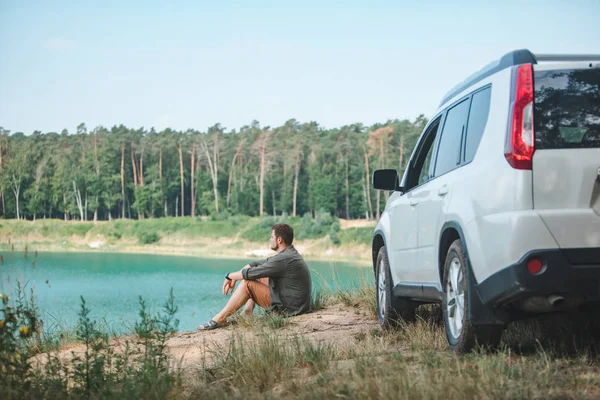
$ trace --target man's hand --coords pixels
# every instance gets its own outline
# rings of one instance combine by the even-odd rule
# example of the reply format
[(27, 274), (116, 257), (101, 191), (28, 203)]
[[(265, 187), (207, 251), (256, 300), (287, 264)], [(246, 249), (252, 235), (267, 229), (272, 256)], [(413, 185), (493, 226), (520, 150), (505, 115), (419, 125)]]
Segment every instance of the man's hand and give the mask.
[(233, 279), (225, 279), (223, 286), (223, 293), (224, 295), (228, 295), (229, 293), (233, 292), (234, 289), (237, 281)]
[(242, 272), (243, 270), (251, 267), (249, 264), (245, 266), (240, 271), (236, 272), (229, 273), (228, 275), (230, 279), (225, 279), (223, 286), (223, 290), (222, 290), (224, 295), (228, 295), (229, 293), (233, 292), (234, 289), (237, 281), (243, 279), (243, 275)]

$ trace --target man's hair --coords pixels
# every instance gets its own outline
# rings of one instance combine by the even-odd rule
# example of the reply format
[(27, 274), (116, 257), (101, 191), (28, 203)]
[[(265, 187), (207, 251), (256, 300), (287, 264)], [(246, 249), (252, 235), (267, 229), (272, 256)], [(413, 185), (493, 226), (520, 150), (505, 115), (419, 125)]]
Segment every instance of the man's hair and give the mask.
[(273, 225), (271, 229), (274, 231), (275, 235), (276, 238), (281, 237), (284, 243), (288, 246), (292, 244), (294, 238), (294, 234), (293, 229), (290, 225), (286, 224), (275, 224), (277, 225)]

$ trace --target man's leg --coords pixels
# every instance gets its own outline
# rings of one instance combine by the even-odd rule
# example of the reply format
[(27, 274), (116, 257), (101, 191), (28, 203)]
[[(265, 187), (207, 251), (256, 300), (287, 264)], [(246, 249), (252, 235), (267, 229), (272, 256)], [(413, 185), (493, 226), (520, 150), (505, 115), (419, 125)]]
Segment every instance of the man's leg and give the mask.
[(213, 317), (214, 322), (224, 323), (228, 317), (234, 313), (250, 300), (255, 303), (264, 308), (269, 308), (271, 304), (270, 293), (270, 289), (268, 285), (268, 278), (264, 278), (257, 281), (250, 281), (242, 280), (223, 310)]
[(250, 299), (246, 302), (243, 313), (247, 316), (245, 317), (249, 317), (252, 316), (256, 303), (251, 299)]
[[(252, 316), (256, 303), (251, 297), (246, 303), (244, 309), (244, 314), (248, 317)], [(263, 284), (268, 285), (269, 283), (269, 278), (261, 278), (257, 280), (263, 283)]]
[(231, 297), (224, 308), (217, 314), (213, 318), (214, 321), (220, 323), (224, 323), (228, 317), (234, 313), (244, 305), (249, 299), (247, 288), (246, 289), (247, 281), (243, 279), (233, 293)]

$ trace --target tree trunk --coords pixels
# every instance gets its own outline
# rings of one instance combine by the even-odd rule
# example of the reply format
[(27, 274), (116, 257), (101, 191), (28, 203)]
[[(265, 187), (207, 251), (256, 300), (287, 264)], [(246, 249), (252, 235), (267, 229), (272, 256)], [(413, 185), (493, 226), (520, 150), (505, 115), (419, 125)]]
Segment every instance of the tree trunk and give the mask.
[(301, 164), (301, 158), (300, 153), (298, 150), (296, 157), (295, 175), (294, 179), (293, 194), (293, 217), (296, 217), (297, 211), (297, 194), (299, 175)]
[(181, 141), (178, 145), (179, 158), (180, 164), (180, 174), (181, 196), (181, 213), (180, 213), (183, 218), (184, 214), (184, 177), (183, 162), (182, 149), (182, 145)]
[(162, 146), (160, 146), (159, 151), (159, 177), (160, 185), (161, 202), (164, 204), (165, 214), (164, 216), (167, 217), (168, 215), (167, 209), (167, 205), (166, 201), (164, 197), (163, 187), (162, 172)]
[[(367, 188), (368, 182), (367, 184), (366, 179), (363, 183), (363, 192), (364, 200), (365, 204), (368, 204), (367, 197)], [(368, 208), (365, 208), (366, 219), (368, 220), (370, 219), (369, 215), (369, 211)]]
[(263, 139), (263, 143), (261, 144), (260, 153), (261, 164), (260, 165), (259, 189), (260, 195), (260, 202), (259, 215), (262, 216), (264, 212), (264, 186), (265, 164), (266, 166), (265, 158), (266, 140)]
[(273, 190), (272, 192), (272, 201), (273, 213), (273, 217), (277, 216), (276, 215), (276, 209), (275, 198), (275, 194)]
[(373, 210), (372, 206), (370, 190), (370, 175), (369, 164), (368, 155), (366, 149), (366, 148), (363, 144), (363, 149), (365, 161), (366, 175), (366, 188), (367, 202), (369, 213), (369, 217), (366, 219), (368, 219), (372, 218), (373, 214)]
[(134, 190), (137, 189), (138, 183), (138, 177), (136, 165), (136, 162), (134, 154), (134, 149), (133, 142), (131, 142), (131, 157), (133, 173), (134, 181)]
[(121, 172), (121, 179), (122, 199), (122, 211), (121, 218), (124, 219), (125, 217), (125, 200), (124, 179), (124, 141), (122, 141), (122, 145)]
[(348, 152), (346, 152), (345, 163), (345, 191), (346, 211), (346, 219), (348, 220), (350, 219), (349, 208), (349, 165), (348, 156), (349, 158)]
[(84, 220), (83, 209), (83, 205), (81, 196), (81, 192), (77, 189), (76, 183), (73, 179), (73, 187), (77, 205), (78, 208), (80, 213), (80, 220), (82, 221)]
[[(97, 182), (99, 179), (100, 168), (98, 160), (97, 141), (97, 132), (95, 132), (94, 137), (94, 159)], [(99, 204), (99, 200), (98, 195), (95, 195), (95, 200), (94, 221), (93, 219), (94, 225), (97, 221)]]
[[(93, 219), (94, 225), (97, 221), (98, 213), (98, 209), (96, 208), (94, 211), (94, 215)], [(98, 201), (96, 195), (96, 202)]]
[(206, 155), (211, 176), (213, 185), (213, 189), (215, 201), (215, 207), (216, 213), (219, 213), (218, 194), (218, 158), (217, 145), (213, 143), (213, 153), (214, 161), (211, 157), (209, 152), (208, 147), (205, 142), (201, 143)]
[(192, 148), (190, 152), (191, 170), (191, 216), (195, 218), (195, 180), (194, 182), (195, 176), (195, 146), (192, 146)]
[(20, 183), (17, 183), (16, 177), (15, 177), (13, 173), (13, 192), (15, 196), (16, 214), (18, 221), (20, 218), (19, 201), (20, 187)]
[[(6, 214), (5, 205), (4, 192), (3, 183), (0, 183), (0, 198), (2, 205), (2, 215), (5, 216)], [(0, 146), (0, 175), (3, 168), (3, 149), (1, 145)]]
[(144, 146), (142, 143), (140, 158), (139, 167), (138, 171), (139, 177), (138, 181), (140, 184), (140, 186), (144, 186), (144, 181), (143, 164), (144, 150)]
[(159, 152), (159, 178), (162, 182), (162, 147), (160, 147)]
[(229, 171), (228, 186), (227, 194), (226, 199), (226, 207), (229, 208), (230, 204), (231, 185), (235, 162), (240, 153), (242, 149), (243, 144), (243, 140), (240, 140), (240, 141), (237, 148), (231, 163), (231, 167)]
[(403, 172), (403, 168), (404, 148), (404, 136), (401, 136), (400, 140), (399, 155), (399, 173), (402, 174)]

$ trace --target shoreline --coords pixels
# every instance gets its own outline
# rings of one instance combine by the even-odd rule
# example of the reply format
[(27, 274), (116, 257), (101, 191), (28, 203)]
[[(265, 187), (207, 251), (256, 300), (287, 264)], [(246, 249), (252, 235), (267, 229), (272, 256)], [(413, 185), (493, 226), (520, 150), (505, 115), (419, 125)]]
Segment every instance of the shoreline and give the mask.
[[(215, 247), (213, 252), (205, 251), (206, 246), (200, 246), (195, 249), (181, 246), (157, 245), (140, 245), (120, 246), (110, 245), (104, 248), (95, 248), (88, 245), (71, 245), (65, 246), (59, 243), (38, 243), (12, 239), (10, 246), (5, 243), (0, 244), (0, 252), (24, 251), (26, 245), (29, 252), (68, 253), (83, 253), (136, 254), (170, 256), (177, 256), (199, 258), (232, 259), (238, 260), (255, 260), (267, 257), (270, 255), (261, 256), (253, 255), (248, 253), (260, 251), (266, 251), (266, 249), (258, 247), (249, 251), (245, 248), (227, 248), (221, 245)], [(332, 249), (324, 250), (320, 256), (311, 251), (305, 253), (301, 250), (309, 246), (301, 241), (294, 244), (306, 261), (331, 262), (340, 262), (354, 264), (358, 267), (366, 267), (371, 266), (371, 260), (365, 257), (359, 257), (355, 254), (344, 256), (333, 254), (325, 254)], [(335, 250), (345, 250), (340, 247)], [(14, 245), (15, 249), (10, 248)]]
[[(228, 221), (202, 221), (189, 217), (178, 218), (162, 219), (85, 222), (54, 220), (21, 221), (0, 219), (0, 251), (23, 251), (26, 247), (28, 251), (61, 252), (149, 254), (206, 258), (237, 259), (255, 260), (267, 257), (271, 254), (268, 244), (268, 236), (261, 218), (245, 218)], [(295, 240), (294, 245), (307, 261), (343, 262), (363, 266), (372, 265), (370, 239), (375, 221), (338, 219), (339, 225), (333, 240), (327, 226), (314, 225), (314, 220), (307, 226), (299, 220), (295, 221), (305, 238)], [(318, 235), (314, 235), (314, 228), (322, 232)]]

